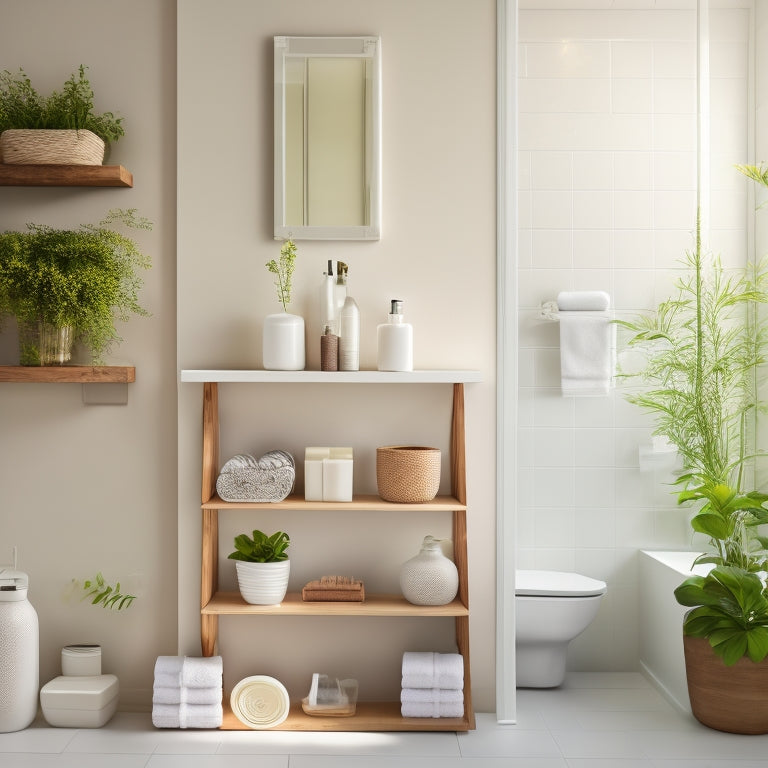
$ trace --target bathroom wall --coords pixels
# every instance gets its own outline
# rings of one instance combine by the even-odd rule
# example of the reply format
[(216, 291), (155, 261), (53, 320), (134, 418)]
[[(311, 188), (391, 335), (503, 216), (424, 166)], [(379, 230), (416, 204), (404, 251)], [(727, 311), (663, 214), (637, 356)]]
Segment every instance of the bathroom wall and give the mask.
[[(154, 263), (144, 277), (141, 301), (152, 315), (117, 326), (124, 340), (109, 356), (110, 362), (136, 365), (136, 382), (128, 386), (127, 405), (83, 405), (80, 384), (0, 384), (0, 488), (0, 565), (12, 562), (12, 545), (18, 545), (18, 567), (30, 575), (29, 598), (39, 614), (41, 685), (60, 673), (60, 649), (68, 643), (93, 642), (103, 645), (103, 671), (116, 674), (121, 681), (121, 708), (148, 707), (155, 657), (176, 652), (176, 538), (175, 199), (175, 1), (139, 0), (128, 5), (110, 0), (4, 0), (0, 5), (0, 70), (16, 71), (22, 66), (42, 94), (59, 87), (81, 63), (87, 66), (99, 111), (112, 110), (123, 116), (126, 135), (114, 145), (108, 163), (125, 165), (134, 175), (134, 188), (70, 188), (0, 187), (0, 229), (23, 229), (28, 221), (66, 228), (100, 221), (111, 207), (134, 208), (155, 223), (152, 232), (137, 232), (136, 239)], [(79, 594), (68, 595), (72, 580), (92, 578), (100, 569), (108, 580), (139, 596), (130, 610), (116, 614), (80, 602)], [(0, 333), (0, 364), (18, 363), (15, 323), (7, 322)]]
[[(606, 398), (565, 399), (559, 394), (559, 325), (539, 318), (539, 306), (566, 289), (601, 289), (610, 292), (617, 317), (651, 308), (668, 295), (686, 248), (691, 248), (696, 209), (696, 3), (670, 3), (666, 9), (647, 3), (622, 3), (623, 8), (577, 10), (590, 4), (522, 1), (520, 5), (519, 114), (520, 175), (519, 298), (520, 349), (518, 566), (575, 570), (607, 581), (609, 589), (596, 622), (570, 646), (573, 669), (624, 670), (637, 667), (638, 549), (686, 548), (691, 542), (685, 510), (677, 509), (664, 473), (640, 471), (637, 448), (650, 441), (650, 421), (618, 391)], [(711, 9), (711, 248), (728, 264), (743, 264), (747, 256), (748, 212), (746, 184), (731, 164), (749, 161), (749, 7), (745, 2)]]
[[(179, 368), (260, 368), (263, 317), (280, 309), (266, 262), (279, 254), (280, 243), (273, 241), (273, 35), (379, 34), (382, 40), (383, 106), (383, 222), (379, 242), (299, 242), (291, 309), (307, 321), (308, 367), (319, 369), (319, 286), (328, 258), (349, 263), (351, 292), (361, 308), (361, 368), (376, 367), (376, 325), (385, 321), (391, 297), (403, 298), (406, 319), (413, 324), (415, 367), (481, 369), (484, 383), (466, 387), (469, 556), (473, 692), (478, 710), (494, 710), (494, 552), (495, 330), (495, 3), (491, 0), (422, 0), (388, 3), (377, 0), (224, 0), (185, 0), (178, 5), (178, 202)], [(286, 448), (299, 460), (299, 490), (302, 482), (305, 445), (351, 445), (355, 453), (355, 490), (375, 492), (375, 446), (396, 443), (436, 445), (448, 450), (451, 387), (223, 385), (221, 462), (235, 454)], [(225, 659), (225, 689), (247, 674), (273, 674), (297, 697), (306, 695), (313, 670), (358, 677), (361, 699), (398, 698), (402, 650), (451, 650), (453, 621), (225, 618), (221, 620), (220, 649)], [(226, 559), (234, 534), (256, 527), (285, 530), (291, 535), (292, 591), (326, 573), (349, 569), (373, 591), (398, 591), (399, 564), (416, 554), (424, 534), (450, 535), (449, 521), (439, 515), (389, 516), (340, 510), (329, 514), (222, 513), (220, 583), (235, 590), (234, 564)], [(199, 654), (201, 385), (183, 384), (179, 390), (179, 644), (182, 653)]]

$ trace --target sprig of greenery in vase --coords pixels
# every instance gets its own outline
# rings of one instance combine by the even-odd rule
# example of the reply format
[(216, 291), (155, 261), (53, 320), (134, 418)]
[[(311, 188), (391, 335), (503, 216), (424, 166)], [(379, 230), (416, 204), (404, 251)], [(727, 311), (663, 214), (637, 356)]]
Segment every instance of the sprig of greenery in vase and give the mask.
[(279, 261), (273, 259), (266, 263), (266, 266), (269, 271), (277, 276), (275, 283), (278, 293), (278, 300), (282, 303), (284, 311), (287, 311), (287, 307), (291, 299), (292, 279), (297, 251), (295, 243), (289, 239), (281, 246)]
[[(687, 274), (677, 281), (678, 295), (661, 303), (654, 313), (631, 320), (616, 321), (631, 334), (629, 346), (643, 349), (646, 363), (641, 371), (622, 375), (640, 380), (643, 391), (627, 394), (627, 399), (655, 416), (655, 435), (664, 436), (678, 450), (683, 466), (675, 482), (682, 487), (677, 499), (680, 504), (699, 503), (691, 522), (693, 530), (708, 537), (712, 549), (695, 561), (715, 565), (707, 576), (691, 576), (674, 593), (679, 603), (692, 608), (684, 622), (684, 634), (706, 638), (726, 664), (732, 664), (745, 655), (757, 663), (768, 655), (768, 599), (764, 571), (768, 569), (768, 540), (760, 535), (760, 526), (768, 522), (767, 495), (758, 490), (745, 491), (746, 484), (753, 479), (755, 457), (765, 455), (750, 449), (752, 424), (758, 410), (764, 410), (756, 391), (757, 370), (767, 361), (768, 330), (758, 310), (768, 303), (768, 269), (765, 261), (740, 271), (726, 272), (719, 259), (703, 252), (701, 237), (701, 220), (697, 214), (695, 250), (686, 255)], [(768, 170), (754, 166), (737, 166), (739, 171), (768, 188)]]

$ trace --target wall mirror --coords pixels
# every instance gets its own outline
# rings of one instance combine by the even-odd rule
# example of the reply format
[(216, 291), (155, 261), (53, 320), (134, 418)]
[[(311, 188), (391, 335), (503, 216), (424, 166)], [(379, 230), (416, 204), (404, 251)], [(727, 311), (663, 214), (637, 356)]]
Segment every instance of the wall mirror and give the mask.
[(381, 81), (380, 37), (299, 37), (279, 36), (274, 38), (274, 231), (275, 239), (374, 240), (380, 238), (381, 176)]

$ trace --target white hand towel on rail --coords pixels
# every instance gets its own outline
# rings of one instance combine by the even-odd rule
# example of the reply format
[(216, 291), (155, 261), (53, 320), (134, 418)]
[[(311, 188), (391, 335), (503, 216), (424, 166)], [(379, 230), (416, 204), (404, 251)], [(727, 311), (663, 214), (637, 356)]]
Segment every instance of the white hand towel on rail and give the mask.
[(424, 652), (404, 652), (402, 666), (402, 688), (437, 688), (462, 690), (464, 685), (464, 674), (463, 657), (459, 654)]
[(612, 314), (608, 309), (610, 298), (604, 292), (596, 291), (562, 292), (558, 295), (559, 318), (560, 324), (561, 374), (562, 395), (567, 396), (607, 396), (613, 383), (615, 364), (615, 326), (612, 322)]

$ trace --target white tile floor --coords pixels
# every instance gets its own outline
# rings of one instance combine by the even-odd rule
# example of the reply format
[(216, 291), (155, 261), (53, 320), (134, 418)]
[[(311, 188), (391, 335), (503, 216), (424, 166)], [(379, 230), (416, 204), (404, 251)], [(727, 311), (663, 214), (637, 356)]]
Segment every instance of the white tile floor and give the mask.
[(21, 732), (0, 735), (0, 767), (7, 768), (692, 768), (768, 768), (768, 736), (738, 736), (709, 730), (671, 707), (640, 674), (572, 674), (562, 689), (518, 691), (519, 723), (501, 727), (490, 714), (477, 715), (477, 730), (465, 734), (443, 733), (297, 733), (262, 731), (239, 732), (156, 730), (149, 714), (118, 713), (104, 729), (55, 729), (40, 722)]

